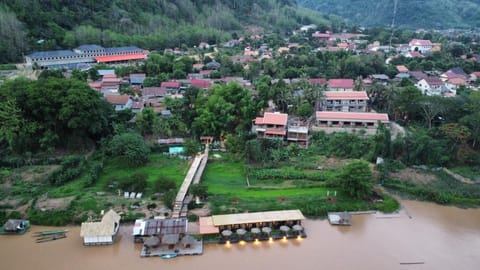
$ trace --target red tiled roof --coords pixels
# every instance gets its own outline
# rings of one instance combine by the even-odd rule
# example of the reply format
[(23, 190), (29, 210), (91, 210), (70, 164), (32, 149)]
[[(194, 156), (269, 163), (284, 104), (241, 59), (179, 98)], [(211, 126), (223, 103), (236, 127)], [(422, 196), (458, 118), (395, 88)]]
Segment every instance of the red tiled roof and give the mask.
[(349, 120), (353, 121), (358, 120), (369, 120), (386, 122), (390, 121), (387, 114), (380, 113), (350, 112), (338, 112), (322, 111), (318, 111), (317, 110), (316, 115), (317, 120), (329, 119), (330, 120)]
[(444, 82), (438, 77), (428, 77), (424, 79), (430, 86), (440, 86), (444, 84)]
[(255, 120), (255, 124), (258, 125), (281, 125), (286, 126), (287, 124), (288, 116), (287, 114), (279, 113), (265, 113), (263, 118), (258, 116)]
[(130, 54), (126, 55), (120, 55), (102, 56), (98, 56), (93, 58), (99, 63), (113, 62), (120, 61), (136, 60), (147, 59), (147, 56), (143, 54)]
[(433, 46), (433, 45), (430, 40), (414, 39), (412, 39), (409, 43), (410, 46)]
[(448, 82), (455, 85), (465, 85), (466, 83), (466, 81), (462, 78), (451, 78), (453, 79), (449, 79)]
[(104, 97), (106, 101), (112, 104), (121, 104), (123, 105), (127, 103), (130, 98), (128, 95), (106, 95)]
[(325, 85), (327, 82), (327, 80), (323, 78), (310, 78), (309, 81), (311, 84)]
[(414, 58), (417, 57), (422, 57), (424, 56), (420, 53), (418, 52), (410, 52), (409, 55)]
[(480, 75), (480, 71), (475, 71), (477, 72), (473, 72), (469, 75), (473, 75), (479, 77)]
[(175, 81), (166, 81), (168, 82), (163, 82), (161, 83), (161, 87), (170, 88), (179, 88), (181, 84), (179, 83), (181, 82)]
[(267, 129), (265, 132), (265, 134), (272, 135), (284, 135), (282, 136), (286, 135), (286, 130), (279, 130)]
[(134, 102), (132, 105), (131, 109), (139, 109), (139, 110), (143, 108), (144, 106), (144, 101), (137, 101), (139, 102)]
[(353, 89), (354, 87), (354, 83), (353, 79), (330, 79), (329, 82), (329, 87), (332, 88), (349, 88)]
[(211, 82), (206, 80), (194, 79), (192, 79), (190, 83), (192, 87), (201, 88), (209, 88), (211, 86)]
[(369, 99), (366, 92), (364, 91), (349, 91), (345, 92), (329, 91), (325, 91), (325, 96), (327, 100), (330, 99), (334, 99), (347, 100), (351, 99), (360, 100), (367, 100)]

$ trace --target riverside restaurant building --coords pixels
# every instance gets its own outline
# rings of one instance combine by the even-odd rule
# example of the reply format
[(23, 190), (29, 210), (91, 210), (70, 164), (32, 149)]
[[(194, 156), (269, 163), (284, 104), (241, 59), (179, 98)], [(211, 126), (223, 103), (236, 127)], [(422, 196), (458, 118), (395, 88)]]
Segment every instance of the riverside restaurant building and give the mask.
[(205, 235), (219, 235), (218, 241), (221, 243), (244, 241), (248, 242), (258, 240), (263, 240), (289, 238), (306, 237), (301, 223), (305, 218), (300, 210), (282, 210), (280, 211), (274, 211), (247, 213), (220, 215), (215, 215), (207, 217), (201, 217), (199, 220), (200, 229), (200, 234)]

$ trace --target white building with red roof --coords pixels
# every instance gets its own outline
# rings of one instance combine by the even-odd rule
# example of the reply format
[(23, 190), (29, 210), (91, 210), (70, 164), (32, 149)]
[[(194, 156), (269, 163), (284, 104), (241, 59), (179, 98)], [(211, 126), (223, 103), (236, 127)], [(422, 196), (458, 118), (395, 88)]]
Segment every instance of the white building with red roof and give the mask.
[(428, 53), (432, 50), (433, 46), (433, 45), (430, 40), (416, 39), (412, 39), (409, 43), (410, 51), (413, 52), (419, 52), (423, 54)]
[(281, 113), (275, 112), (277, 113), (270, 113), (266, 112), (263, 117), (258, 117), (253, 120), (252, 132), (256, 133), (258, 139), (278, 139), (283, 140), (287, 133), (288, 114)]
[(444, 92), (448, 91), (448, 88), (446, 87), (444, 82), (438, 77), (428, 77), (423, 79), (422, 79), (415, 84), (415, 85), (422, 93), (422, 94), (430, 96), (435, 95), (443, 95)]
[(329, 91), (353, 91), (354, 89), (354, 80), (352, 79), (330, 79), (328, 82), (328, 87)]
[(132, 99), (127, 95), (105, 95), (104, 98), (107, 102), (113, 105), (116, 111), (125, 110), (125, 109), (129, 109), (132, 107), (133, 103)]
[(371, 135), (375, 134), (380, 122), (386, 125), (389, 125), (389, 118), (387, 114), (380, 113), (358, 112), (340, 112), (318, 111), (316, 113), (315, 123), (311, 129), (315, 131), (323, 131), (327, 133), (340, 132), (351, 132), (363, 130), (367, 135)]
[(322, 110), (327, 111), (355, 112), (366, 112), (368, 107), (368, 101), (369, 99), (365, 91), (349, 91), (345, 92), (329, 91), (325, 91), (325, 98), (322, 104)]

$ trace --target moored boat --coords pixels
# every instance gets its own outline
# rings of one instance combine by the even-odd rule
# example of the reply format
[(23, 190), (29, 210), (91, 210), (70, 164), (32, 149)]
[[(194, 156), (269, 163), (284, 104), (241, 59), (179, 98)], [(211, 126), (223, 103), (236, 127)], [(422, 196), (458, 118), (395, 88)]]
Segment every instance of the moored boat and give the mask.
[(9, 219), (0, 229), (0, 234), (24, 234), (30, 227), (30, 222), (27, 220)]
[(165, 254), (160, 257), (163, 259), (168, 259), (177, 257), (177, 254), (173, 253), (171, 254)]

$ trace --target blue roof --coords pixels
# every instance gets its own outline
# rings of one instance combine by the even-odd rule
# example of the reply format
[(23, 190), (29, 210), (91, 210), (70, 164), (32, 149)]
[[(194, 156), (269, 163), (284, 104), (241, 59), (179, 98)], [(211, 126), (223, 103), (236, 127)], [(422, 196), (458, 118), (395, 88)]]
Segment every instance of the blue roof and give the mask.
[(98, 75), (103, 76), (109, 74), (115, 74), (115, 70), (113, 69), (100, 69), (96, 72), (98, 72)]
[(105, 49), (101, 46), (93, 44), (89, 44), (85, 45), (82, 45), (76, 48), (76, 50), (84, 51), (99, 50), (103, 50)]
[(135, 46), (130, 46), (128, 47), (117, 47), (105, 48), (106, 53), (115, 53), (119, 52), (136, 51), (134, 50), (142, 51), (141, 49)]
[(130, 83), (133, 84), (142, 84), (144, 82), (145, 78), (146, 77), (130, 77)]
[(79, 54), (77, 54), (72, 51), (68, 50), (57, 50), (53, 51), (47, 51), (35, 52), (26, 56), (33, 58), (38, 58), (57, 57), (75, 56)]

